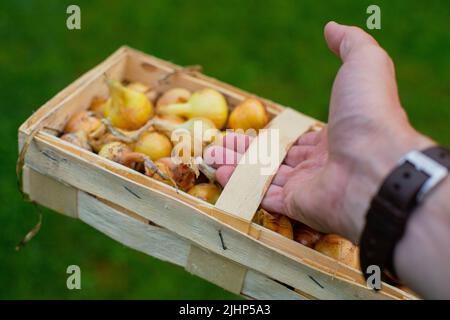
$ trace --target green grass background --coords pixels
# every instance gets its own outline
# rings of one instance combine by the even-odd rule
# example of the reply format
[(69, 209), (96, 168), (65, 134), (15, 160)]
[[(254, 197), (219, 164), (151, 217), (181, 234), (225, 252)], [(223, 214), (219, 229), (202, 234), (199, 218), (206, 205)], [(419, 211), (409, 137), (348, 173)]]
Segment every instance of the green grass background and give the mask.
[[(330, 88), (340, 62), (328, 50), (323, 39), (323, 25), (330, 20), (365, 27), (366, 9), (369, 4), (377, 3), (382, 9), (382, 29), (371, 32), (395, 60), (402, 102), (415, 126), (441, 143), (450, 145), (450, 30), (450, 1), (283, 1), (279, 0), (263, 1), (161, 1), (61, 1), (1, 0), (0, 5), (0, 220), (0, 298), (30, 299), (127, 298), (151, 299), (212, 298), (236, 298), (231, 294), (187, 273), (182, 269), (130, 250), (78, 221), (45, 210), (43, 227), (37, 237), (19, 253), (14, 252), (14, 246), (34, 224), (36, 219), (32, 205), (23, 201), (16, 188), (15, 163), (17, 156), (17, 127), (37, 108), (80, 75), (101, 61), (120, 46), (126, 44), (181, 65), (201, 64), (207, 74), (247, 90), (289, 106), (326, 121)], [(66, 9), (69, 4), (79, 4), (82, 14), (82, 31), (70, 31), (65, 27)], [(78, 264), (82, 271), (82, 290), (68, 291), (65, 286), (67, 265)]]

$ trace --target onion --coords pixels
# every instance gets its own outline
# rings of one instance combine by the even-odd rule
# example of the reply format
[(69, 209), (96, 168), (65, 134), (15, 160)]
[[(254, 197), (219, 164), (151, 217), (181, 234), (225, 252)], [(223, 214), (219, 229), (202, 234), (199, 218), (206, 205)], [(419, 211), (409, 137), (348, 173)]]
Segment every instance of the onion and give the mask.
[(157, 109), (158, 109), (163, 106), (171, 104), (179, 103), (183, 103), (187, 102), (190, 98), (192, 93), (188, 90), (183, 88), (174, 88), (167, 90), (157, 101), (156, 105)]
[[(162, 117), (155, 117), (153, 120), (153, 125), (156, 130), (164, 132), (166, 135), (171, 136), (174, 131), (178, 131), (187, 133), (196, 138), (201, 139), (206, 138), (207, 142), (211, 141), (214, 136), (219, 133), (212, 121), (206, 118), (200, 117), (193, 118), (189, 120), (182, 123), (175, 123), (178, 122), (171, 117), (164, 116)], [(210, 134), (212, 137), (206, 137), (206, 134)], [(198, 132), (194, 131), (197, 129), (201, 130)]]
[(293, 239), (293, 229), (292, 224), (288, 217), (283, 215), (274, 213), (270, 213), (263, 209), (257, 211), (255, 218), (255, 222), (261, 225), (290, 239)]
[(138, 92), (145, 93), (149, 91), (150, 91), (150, 87), (140, 82), (131, 82), (125, 86), (129, 89), (133, 90)]
[(146, 95), (141, 92), (135, 91), (125, 87), (118, 81), (114, 80), (108, 80), (108, 84), (111, 97), (110, 103), (105, 106), (104, 115), (112, 124), (115, 127), (126, 130), (134, 130), (138, 129), (148, 122), (153, 112), (153, 107)]
[(298, 222), (296, 222), (294, 226), (294, 240), (308, 247), (313, 248), (317, 241), (322, 237), (322, 233), (319, 232), (302, 223)]
[(92, 149), (88, 142), (88, 140), (86, 132), (82, 131), (76, 131), (78, 132), (67, 133), (62, 135), (60, 138), (64, 140), (80, 147), (87, 150), (92, 151)]
[(161, 171), (159, 167), (147, 156), (141, 153), (132, 151), (131, 148), (122, 142), (111, 142), (102, 147), (98, 154), (103, 157), (139, 171), (138, 168), (144, 167), (146, 173), (151, 171), (154, 176), (159, 178), (164, 181), (169, 181), (173, 186), (177, 187), (176, 183), (165, 172)]
[(155, 161), (161, 158), (170, 156), (172, 148), (172, 144), (168, 137), (162, 133), (156, 132), (144, 132), (136, 143), (134, 147), (134, 151), (142, 153), (148, 156), (151, 160)]
[(265, 107), (260, 101), (254, 98), (249, 98), (244, 101), (235, 107), (231, 113), (228, 122), (228, 128), (235, 130), (240, 129), (245, 130), (251, 129), (258, 130), (266, 126), (269, 121), (269, 117)]
[(72, 133), (80, 131), (84, 131), (88, 135), (98, 129), (102, 126), (101, 120), (95, 117), (94, 113), (87, 111), (83, 111), (77, 113), (72, 116), (66, 124), (64, 128), (64, 133)]
[(164, 105), (160, 105), (157, 111), (158, 114), (167, 115), (176, 115), (190, 119), (196, 117), (201, 117), (209, 119), (215, 124), (216, 128), (220, 129), (223, 128), (226, 122), (228, 114), (228, 105), (223, 95), (217, 91), (212, 89), (207, 88), (194, 92), (187, 102)]
[(150, 90), (152, 89), (148, 86), (140, 82), (130, 82), (126, 87), (137, 92), (140, 92), (146, 95), (148, 99), (152, 102), (156, 99), (157, 93), (155, 90)]
[(100, 150), (98, 154), (100, 156), (110, 160), (124, 165), (131, 168), (135, 169), (138, 164), (143, 164), (145, 159), (143, 154), (137, 152), (133, 152), (129, 146), (122, 142), (116, 142), (112, 142), (104, 145)]
[(89, 111), (93, 112), (95, 115), (95, 116), (99, 118), (103, 117), (105, 107), (107, 103), (109, 103), (110, 100), (102, 97), (97, 97), (97, 96), (92, 99), (90, 104)]
[(146, 175), (147, 175), (156, 179), (164, 182), (168, 184), (178, 186), (182, 191), (187, 191), (193, 187), (195, 183), (196, 177), (194, 171), (190, 169), (188, 165), (184, 164), (176, 164), (169, 158), (162, 158), (154, 162), (156, 166), (162, 172), (164, 173), (165, 177), (161, 177), (154, 169), (147, 167), (146, 170)]
[(348, 240), (340, 236), (333, 234), (329, 234), (322, 237), (316, 244), (314, 249), (324, 254), (337, 260), (354, 268), (359, 269), (359, 260), (358, 247)]
[(106, 133), (98, 137), (93, 138), (89, 137), (88, 141), (93, 150), (97, 153), (101, 150), (103, 146), (109, 143), (114, 142), (119, 142), (120, 140), (114, 135), (110, 133)]
[(176, 124), (172, 121), (155, 117), (153, 120), (153, 127), (157, 130), (163, 132), (168, 136), (169, 136), (174, 144), (174, 148), (172, 150), (172, 157), (180, 158), (183, 162), (188, 163), (191, 157), (201, 156), (203, 151), (203, 147), (215, 141), (220, 134), (220, 130), (217, 130), (213, 122), (206, 118), (193, 118), (181, 124)]
[(132, 153), (132, 149), (129, 146), (122, 142), (114, 141), (116, 142), (111, 142), (104, 145), (100, 150), (98, 154), (100, 156), (113, 161), (119, 163), (123, 164), (126, 160), (126, 156)]
[(191, 195), (207, 202), (211, 204), (215, 204), (220, 195), (221, 191), (221, 190), (216, 184), (210, 183), (201, 183), (192, 187), (188, 192)]
[(186, 120), (181, 117), (173, 115), (157, 115), (152, 119), (157, 125), (158, 123), (162, 126), (165, 122), (167, 125), (171, 125), (175, 126), (180, 125), (186, 122)]

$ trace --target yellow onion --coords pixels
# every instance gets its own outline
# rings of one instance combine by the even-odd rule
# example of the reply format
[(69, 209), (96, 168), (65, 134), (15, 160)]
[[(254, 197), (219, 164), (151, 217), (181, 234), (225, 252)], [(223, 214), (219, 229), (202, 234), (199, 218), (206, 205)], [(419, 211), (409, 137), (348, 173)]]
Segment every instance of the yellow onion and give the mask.
[(127, 88), (138, 92), (145, 93), (149, 91), (150, 91), (150, 87), (140, 82), (131, 82), (125, 86), (127, 87)]
[(186, 120), (178, 116), (172, 115), (157, 115), (152, 119), (156, 125), (160, 124), (159, 125), (164, 127), (163, 124), (167, 124), (167, 126), (173, 127), (170, 125), (176, 126), (182, 124), (186, 122)]
[(300, 243), (308, 247), (313, 248), (322, 235), (323, 234), (318, 231), (317, 231), (302, 223), (298, 222), (296, 222), (294, 226), (294, 233), (293, 231), (294, 239), (295, 241)]
[(100, 156), (110, 160), (121, 164), (130, 168), (140, 171), (147, 167), (147, 166), (154, 167), (154, 163), (145, 155), (141, 153), (137, 152), (133, 152), (131, 148), (126, 143), (116, 141), (105, 144), (100, 150), (98, 154)]
[(106, 104), (104, 111), (104, 115), (111, 123), (115, 127), (126, 130), (134, 130), (138, 129), (148, 122), (153, 113), (153, 107), (147, 96), (141, 92), (130, 89), (124, 86), (118, 80), (108, 80), (108, 85), (111, 97), (110, 102)]
[(163, 176), (155, 170), (155, 168), (146, 167), (146, 175), (173, 186), (173, 183), (183, 191), (187, 191), (193, 187), (195, 183), (196, 177), (194, 171), (185, 164), (177, 164), (173, 162), (171, 158), (165, 157), (167, 158), (161, 158), (154, 162), (159, 171), (163, 173)]
[(98, 153), (104, 145), (105, 145), (112, 142), (118, 142), (122, 141), (113, 134), (108, 132), (104, 134), (97, 137), (94, 137), (90, 136), (88, 140), (89, 144), (96, 153)]
[(191, 96), (191, 92), (189, 90), (182, 88), (173, 88), (168, 90), (163, 94), (161, 96), (157, 101), (156, 105), (157, 109), (158, 109), (163, 106), (176, 103), (184, 103), (188, 101)]
[(221, 190), (216, 184), (210, 183), (201, 183), (192, 187), (188, 192), (191, 195), (207, 202), (211, 204), (215, 204), (220, 195), (221, 191)]
[(255, 222), (261, 225), (266, 228), (278, 233), (290, 239), (293, 239), (293, 229), (292, 224), (289, 218), (283, 215), (274, 213), (270, 213), (263, 209), (257, 211), (255, 218)]
[(265, 127), (269, 121), (269, 117), (265, 107), (260, 101), (254, 98), (247, 98), (247, 99), (235, 107), (231, 113), (228, 122), (228, 128), (235, 130), (240, 129), (245, 130), (251, 129), (258, 130)]
[(132, 151), (130, 147), (124, 143), (116, 141), (115, 142), (111, 142), (104, 145), (100, 150), (98, 154), (100, 156), (118, 163), (123, 163), (125, 159), (128, 154), (132, 153)]
[(138, 152), (142, 153), (148, 156), (151, 160), (155, 161), (161, 158), (170, 156), (172, 148), (172, 144), (169, 138), (165, 135), (161, 133), (155, 131), (153, 132), (147, 131), (140, 136), (139, 140), (135, 143), (134, 150)]
[(157, 111), (160, 114), (165, 115), (169, 114), (184, 117), (189, 119), (197, 117), (201, 117), (209, 119), (215, 124), (216, 128), (220, 129), (224, 127), (228, 116), (228, 105), (223, 95), (217, 91), (212, 89), (206, 88), (193, 93), (187, 102), (164, 105), (160, 105)]
[(100, 128), (102, 125), (101, 120), (95, 117), (94, 113), (87, 111), (83, 111), (77, 113), (72, 116), (66, 124), (64, 128), (64, 133), (72, 133), (80, 131), (84, 132), (88, 135)]
[(333, 234), (329, 234), (324, 236), (315, 244), (314, 249), (324, 254), (337, 260), (354, 268), (359, 268), (358, 247), (348, 240), (340, 236)]
[(88, 138), (89, 143), (96, 152), (99, 152), (102, 146), (108, 143), (118, 141), (125, 143), (132, 148), (141, 136), (142, 134), (151, 130), (151, 120), (146, 124), (137, 130), (131, 131), (124, 130), (122, 129), (114, 128), (108, 119), (102, 119), (102, 126), (97, 130), (89, 135)]
[(140, 82), (130, 82), (126, 87), (137, 92), (140, 92), (146, 95), (148, 99), (152, 102), (156, 99), (157, 95), (157, 91), (153, 90), (147, 85)]
[[(173, 179), (173, 173), (170, 168), (165, 162), (156, 160), (155, 163), (156, 168), (154, 168), (146, 167), (145, 172), (146, 175), (160, 181), (173, 186), (177, 186), (176, 182)], [(163, 173), (163, 175), (159, 174), (158, 171)]]
[(163, 132), (168, 136), (169, 136), (174, 145), (171, 156), (181, 158), (186, 164), (191, 156), (197, 157), (202, 155), (203, 147), (215, 141), (221, 132), (216, 129), (214, 124), (211, 120), (204, 118), (193, 118), (185, 122), (178, 124), (163, 117), (164, 118), (155, 117), (153, 120), (153, 127), (157, 130)]
[(91, 147), (88, 142), (88, 138), (86, 132), (84, 131), (78, 131), (76, 132), (66, 133), (61, 136), (60, 138), (64, 140), (77, 146), (87, 150), (92, 151)]
[[(174, 120), (173, 116), (158, 116), (153, 119), (153, 126), (156, 130), (164, 132), (168, 136), (170, 137), (174, 131), (184, 132), (193, 136), (201, 136), (199, 137), (195, 137), (200, 139), (207, 138), (207, 140), (212, 140), (208, 137), (204, 137), (208, 132), (212, 137), (219, 132), (212, 121), (206, 118), (200, 117), (193, 118), (187, 121), (177, 124), (178, 120)], [(199, 128), (199, 132), (194, 131)]]
[(88, 110), (94, 113), (96, 117), (101, 118), (103, 117), (105, 107), (108, 102), (109, 104), (109, 99), (103, 97), (99, 97), (97, 96), (92, 99)]

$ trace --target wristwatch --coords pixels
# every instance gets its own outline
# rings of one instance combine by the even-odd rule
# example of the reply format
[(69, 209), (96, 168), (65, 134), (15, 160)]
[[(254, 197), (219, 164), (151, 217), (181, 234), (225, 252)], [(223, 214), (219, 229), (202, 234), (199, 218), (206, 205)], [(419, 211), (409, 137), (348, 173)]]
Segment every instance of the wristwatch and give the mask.
[(420, 151), (415, 150), (408, 153), (400, 160), (398, 164), (385, 179), (377, 193), (372, 200), (366, 216), (366, 224), (360, 240), (360, 259), (361, 269), (366, 279), (371, 275), (369, 266), (377, 266), (386, 273), (397, 278), (393, 262), (393, 256), (395, 247), (404, 234), (408, 219), (417, 207), (436, 186), (448, 176), (450, 168), (450, 150), (440, 146), (436, 146)]

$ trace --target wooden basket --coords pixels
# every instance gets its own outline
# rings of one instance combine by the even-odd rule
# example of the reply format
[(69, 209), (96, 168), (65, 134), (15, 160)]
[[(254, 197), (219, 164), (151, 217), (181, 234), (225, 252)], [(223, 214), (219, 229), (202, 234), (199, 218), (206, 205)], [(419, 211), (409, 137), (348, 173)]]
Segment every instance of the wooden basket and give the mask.
[[(215, 206), (209, 204), (144, 175), (59, 139), (56, 134), (62, 130), (69, 117), (76, 112), (87, 109), (93, 96), (105, 96), (108, 90), (103, 77), (142, 82), (151, 86), (157, 83), (166, 88), (179, 86), (194, 90), (207, 86), (222, 92), (232, 106), (252, 95), (216, 80), (126, 47), (122, 47), (99, 65), (85, 74), (62, 91), (33, 114), (19, 129), (19, 148), (23, 157), (23, 191), (35, 202), (71, 217), (79, 219), (125, 245), (155, 257), (184, 267), (188, 271), (237, 294), (256, 299), (415, 299), (412, 295), (387, 284), (378, 292), (368, 289), (360, 272), (320, 253), (253, 223), (252, 218), (272, 177), (259, 174), (260, 166), (239, 164)], [(320, 123), (311, 118), (267, 100), (260, 98), (264, 102), (273, 118), (269, 126), (280, 130), (280, 161), (282, 161), (288, 147), (300, 135)], [(254, 152), (253, 142), (247, 153)]]

